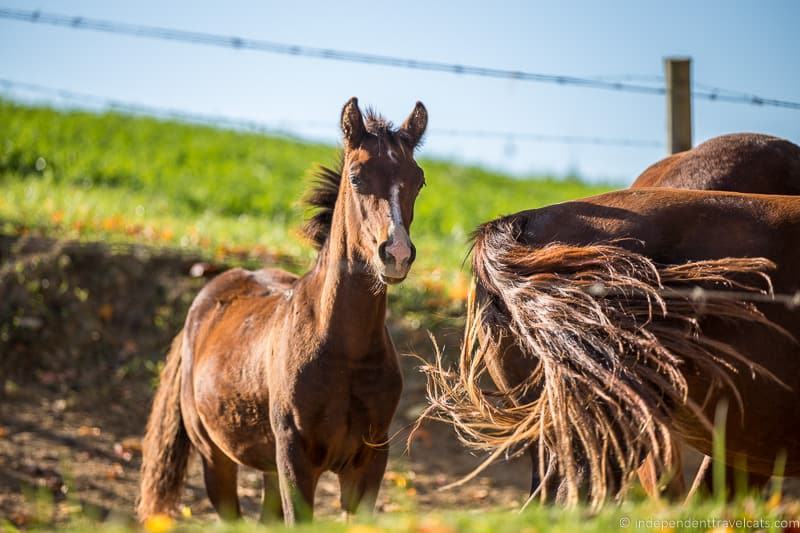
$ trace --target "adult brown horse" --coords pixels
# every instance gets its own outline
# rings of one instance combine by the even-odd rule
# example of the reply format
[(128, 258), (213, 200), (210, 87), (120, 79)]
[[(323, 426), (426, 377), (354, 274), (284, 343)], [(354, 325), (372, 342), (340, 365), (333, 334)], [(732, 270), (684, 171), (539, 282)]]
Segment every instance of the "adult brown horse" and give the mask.
[(396, 353), (385, 325), (388, 285), (404, 280), (416, 256), (409, 234), (416, 198), (425, 178), (413, 155), (427, 127), (427, 109), (419, 102), (399, 130), (372, 112), (363, 117), (355, 97), (344, 106), (341, 117), (344, 146), (340, 170), (323, 169), (307, 203), (318, 210), (305, 229), (320, 250), (313, 268), (301, 277), (272, 268), (251, 272), (236, 268), (214, 279), (197, 296), (168, 356), (144, 438), (139, 518), (172, 511), (178, 501), (191, 446), (202, 456), (207, 494), (222, 518), (240, 517), (237, 489), (237, 466), (245, 465), (264, 471), (263, 518), (283, 515), (287, 525), (313, 516), (315, 486), (321, 473), (330, 470), (339, 475), (342, 508), (352, 514), (363, 501), (372, 510), (386, 465), (388, 430), (401, 393), (402, 379)]
[[(630, 188), (659, 187), (769, 194), (800, 195), (800, 147), (784, 139), (768, 135), (752, 133), (738, 133), (715, 137), (690, 150), (672, 155), (648, 167), (632, 184)], [(682, 476), (680, 446), (675, 446), (674, 463), (668, 473), (656, 472), (652, 461), (646, 460), (639, 472), (643, 487), (652, 496), (657, 496), (662, 489), (671, 497), (684, 497), (686, 492), (685, 482)], [(755, 485), (762, 485), (769, 479), (749, 473), (749, 480)], [(728, 471), (727, 480), (731, 481), (741, 476), (732, 466)], [(538, 485), (538, 477), (535, 470), (531, 487)], [(520, 358), (521, 364), (528, 364), (525, 358)]]
[[(486, 224), (477, 231), (473, 259), (476, 289), (470, 304), (467, 333), (456, 373), (437, 365), (429, 367), (432, 407), (454, 424), (467, 444), (492, 452), (490, 459), (536, 445), (543, 497), (574, 503), (588, 497), (595, 506), (611, 496), (621, 496), (643, 459), (648, 455), (662, 467), (672, 464), (672, 436), (674, 432), (700, 452), (711, 455), (711, 419), (720, 400), (729, 399), (727, 463), (745, 464), (748, 471), (769, 476), (781, 451), (787, 452), (786, 475), (800, 475), (800, 413), (790, 407), (800, 402), (800, 348), (790, 335), (800, 337), (800, 314), (780, 303), (759, 303), (756, 310), (739, 295), (732, 299), (712, 295), (698, 302), (691, 296), (693, 287), (739, 290), (758, 297), (759, 275), (770, 274), (776, 292), (793, 294), (800, 289), (800, 247), (786, 244), (800, 242), (800, 197), (639, 188), (519, 213)], [(487, 393), (478, 384), (487, 370), (499, 390)]]
[[(800, 195), (800, 147), (787, 140), (768, 135), (752, 133), (738, 133), (715, 137), (690, 150), (669, 156), (647, 168), (632, 184), (630, 188), (655, 187), (665, 187), (700, 190), (713, 190), (749, 193), (788, 195)], [(647, 460), (638, 474), (645, 490), (652, 496), (657, 496), (663, 489), (669, 497), (683, 498), (686, 494), (685, 482), (682, 475), (680, 446), (676, 446), (675, 463), (669, 473), (656, 472), (652, 461)], [(764, 486), (769, 478), (748, 473), (748, 482), (753, 486)], [(742, 478), (742, 473), (729, 466), (726, 478), (728, 482)], [(711, 469), (706, 469), (706, 485), (711, 488)], [(728, 489), (735, 490), (735, 486), (729, 483)]]

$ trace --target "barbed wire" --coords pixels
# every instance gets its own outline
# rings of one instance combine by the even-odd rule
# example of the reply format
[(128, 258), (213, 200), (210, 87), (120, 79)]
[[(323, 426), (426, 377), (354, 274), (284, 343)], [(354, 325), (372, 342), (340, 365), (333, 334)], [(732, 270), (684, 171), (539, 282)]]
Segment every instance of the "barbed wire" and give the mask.
[[(718, 99), (721, 94), (738, 97), (743, 99), (756, 100), (760, 97), (751, 93), (738, 90), (723, 88), (718, 86), (697, 81), (692, 81), (692, 86), (698, 89), (706, 91), (710, 100)], [(620, 74), (618, 75), (608, 75), (594, 76), (593, 79), (609, 81), (633, 81), (645, 83), (657, 83), (662, 86), (666, 83), (664, 75), (640, 74)]]
[[(753, 292), (734, 290), (707, 289), (699, 286), (693, 287), (684, 289), (671, 287), (660, 289), (660, 293), (666, 296), (680, 296), (697, 303), (718, 300), (733, 300), (742, 302), (781, 304), (789, 310), (800, 309), (800, 290), (793, 293)], [(605, 284), (597, 283), (588, 287), (587, 292), (596, 297), (603, 297), (611, 292)]]
[[(445, 73), (543, 83), (644, 94), (665, 95), (667, 88), (620, 81), (611, 81), (600, 78), (585, 78), (567, 75), (560, 75), (459, 64), (300, 45), (242, 37), (135, 24), (32, 10), (13, 9), (0, 7), (0, 18), (78, 29), (228, 48), (249, 50), (295, 56)], [(692, 97), (716, 101), (764, 106), (770, 106), (800, 110), (800, 102), (796, 102), (752, 95), (721, 93), (717, 91), (692, 90)]]
[(792, 294), (786, 293), (775, 293), (767, 292), (763, 293), (728, 290), (719, 290), (707, 289), (697, 286), (690, 289), (684, 289), (670, 288), (662, 291), (667, 294), (683, 296), (695, 302), (701, 303), (706, 301), (719, 300), (730, 300), (743, 301), (757, 303), (768, 303), (781, 304), (791, 311), (800, 308), (800, 290)]
[(505, 139), (515, 141), (558, 142), (568, 144), (609, 145), (627, 147), (664, 147), (665, 143), (653, 140), (596, 137), (596, 136), (562, 135), (554, 135), (524, 132), (507, 132), (490, 130), (460, 129), (435, 129), (431, 130), (438, 135), (454, 137), (489, 138)]
[[(298, 135), (287, 128), (314, 128), (335, 131), (337, 125), (333, 122), (281, 120), (272, 125), (261, 122), (230, 117), (222, 115), (203, 114), (182, 110), (152, 106), (109, 98), (93, 94), (0, 78), (0, 86), (6, 90), (19, 90), (48, 96), (78, 103), (87, 104), (134, 114), (172, 119), (186, 122), (216, 126), (264, 134), (276, 134), (293, 137)], [(487, 130), (461, 129), (443, 129), (431, 128), (430, 134), (439, 136), (496, 139), (512, 142), (522, 142), (526, 141), (548, 143), (629, 147), (638, 148), (656, 148), (665, 146), (661, 141), (649, 140), (570, 135), (562, 135), (528, 132), (510, 132)]]

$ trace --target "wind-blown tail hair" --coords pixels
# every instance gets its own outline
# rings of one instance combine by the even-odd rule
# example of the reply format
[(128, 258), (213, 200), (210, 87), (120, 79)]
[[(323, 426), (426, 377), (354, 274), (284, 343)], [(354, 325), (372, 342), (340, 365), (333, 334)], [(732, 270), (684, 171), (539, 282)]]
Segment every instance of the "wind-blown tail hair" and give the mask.
[[(689, 399), (686, 370), (706, 375), (712, 387), (730, 387), (736, 400), (740, 401), (730, 376), (737, 365), (768, 374), (766, 370), (746, 360), (734, 347), (704, 336), (697, 323), (704, 314), (724, 319), (761, 323), (779, 330), (750, 303), (722, 298), (693, 299), (691, 288), (701, 286), (765, 293), (772, 292), (767, 272), (775, 266), (764, 258), (733, 258), (664, 265), (623, 247), (620, 241), (582, 246), (555, 243), (536, 248), (520, 242), (520, 232), (512, 217), (482, 225), (475, 234), (473, 264), (475, 285), (468, 301), (467, 323), (458, 368), (446, 368), (439, 353), (435, 362), (423, 367), (428, 376), (429, 410), (423, 415), (452, 423), (465, 445), (490, 454), (486, 460), (462, 481), (471, 478), (500, 456), (520, 454), (532, 445), (538, 447), (539, 475), (559, 477), (566, 504), (574, 505), (586, 497), (595, 508), (611, 497), (621, 497), (645, 455), (651, 454), (660, 472), (667, 471), (672, 459), (670, 432), (680, 425), (681, 414), (695, 417), (712, 429), (700, 406)], [(518, 357), (530, 358), (531, 375), (518, 385), (487, 390), (480, 386), (491, 364), (499, 364), (502, 346), (516, 345)], [(543, 478), (540, 497), (548, 498)], [(621, 479), (612, 481), (610, 472), (620, 473)]]
[(140, 496), (137, 508), (138, 517), (142, 521), (155, 514), (170, 514), (174, 511), (180, 497), (186, 473), (191, 448), (191, 444), (182, 419), (180, 404), (181, 375), (181, 359), (183, 331), (174, 340), (165, 365), (160, 376), (160, 383), (156, 393), (143, 442), (143, 457), (141, 469)]

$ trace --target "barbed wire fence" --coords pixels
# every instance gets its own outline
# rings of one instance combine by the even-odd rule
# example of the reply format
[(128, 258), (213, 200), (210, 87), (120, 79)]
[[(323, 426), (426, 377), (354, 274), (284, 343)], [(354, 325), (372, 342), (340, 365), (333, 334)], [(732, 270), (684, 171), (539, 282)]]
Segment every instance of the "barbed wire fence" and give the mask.
[[(38, 10), (13, 9), (0, 7), (0, 18), (41, 24), (139, 37), (176, 41), (194, 44), (337, 61), (464, 75), (542, 83), (645, 94), (667, 95), (667, 88), (629, 81), (603, 79), (599, 77), (591, 78), (460, 64), (308, 46), (228, 35), (191, 31), (46, 12)], [(772, 106), (800, 110), (800, 102), (771, 98), (712, 87), (698, 87), (690, 93), (694, 98), (762, 106)]]
[[(300, 45), (266, 40), (129, 23), (33, 10), (15, 9), (0, 7), (0, 19), (146, 38), (174, 41), (197, 45), (212, 46), (293, 56), (459, 75), (553, 84), (591, 89), (664, 96), (670, 94), (664, 76), (627, 74), (581, 77), (442, 62)], [(0, 78), (0, 89), (7, 91), (19, 90), (49, 96), (76, 103), (92, 105), (133, 114), (159, 117), (253, 132), (293, 136), (286, 126), (329, 129), (335, 125), (321, 121), (281, 121), (276, 124), (153, 106), (92, 94), (26, 82)], [(663, 147), (664, 143), (653, 140), (570, 135), (558, 135), (530, 132), (511, 132), (491, 130), (442, 128), (431, 131), (441, 136), (504, 139), (510, 141), (527, 141), (651, 148)], [(669, 289), (670, 294), (676, 294), (697, 302), (719, 299), (734, 299), (756, 303), (777, 303), (791, 310), (800, 309), (800, 291), (791, 294), (765, 293), (707, 289), (700, 286), (687, 289)], [(688, 93), (692, 98), (756, 106), (800, 110), (800, 102), (766, 97), (704, 83), (693, 82)]]

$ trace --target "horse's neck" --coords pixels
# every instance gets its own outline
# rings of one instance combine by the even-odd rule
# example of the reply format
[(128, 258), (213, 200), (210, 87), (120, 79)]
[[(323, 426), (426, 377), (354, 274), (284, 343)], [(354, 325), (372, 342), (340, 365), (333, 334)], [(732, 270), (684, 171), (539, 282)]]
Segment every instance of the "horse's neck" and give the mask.
[(364, 265), (355, 259), (348, 249), (346, 236), (341, 232), (337, 232), (335, 224), (328, 241), (320, 252), (312, 282), (315, 286), (317, 305), (318, 333), (343, 351), (349, 357), (359, 357), (368, 355), (374, 351), (376, 345), (382, 341), (384, 333), (387, 299), (385, 286), (376, 287), (374, 278)]

